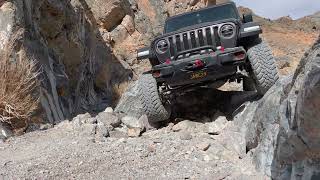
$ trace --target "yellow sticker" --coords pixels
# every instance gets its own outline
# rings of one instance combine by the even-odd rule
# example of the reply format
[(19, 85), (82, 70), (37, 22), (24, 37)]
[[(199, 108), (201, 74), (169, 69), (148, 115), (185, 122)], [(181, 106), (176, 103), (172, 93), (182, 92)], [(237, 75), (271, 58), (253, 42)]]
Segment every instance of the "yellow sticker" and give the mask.
[(203, 71), (200, 71), (196, 72), (192, 74), (191, 75), (191, 79), (193, 80), (194, 79), (198, 79), (203, 78), (207, 76), (207, 72)]

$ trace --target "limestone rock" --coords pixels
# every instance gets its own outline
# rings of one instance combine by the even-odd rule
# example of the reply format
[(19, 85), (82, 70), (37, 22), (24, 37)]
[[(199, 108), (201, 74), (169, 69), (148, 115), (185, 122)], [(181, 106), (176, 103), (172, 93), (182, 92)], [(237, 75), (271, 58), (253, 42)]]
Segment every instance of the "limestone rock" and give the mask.
[(13, 132), (10, 130), (8, 126), (3, 123), (0, 122), (0, 140), (4, 140), (12, 136), (13, 136)]
[(139, 122), (143, 124), (143, 125), (146, 129), (147, 130), (151, 130), (156, 129), (160, 127), (160, 124), (151, 122), (149, 122), (147, 115), (142, 115), (138, 120)]
[(96, 133), (95, 131), (96, 137), (97, 139), (102, 140), (102, 139), (107, 137), (109, 136), (109, 132), (107, 128), (106, 128), (104, 124), (100, 123), (98, 123), (96, 129)]
[(207, 6), (217, 5), (215, 4), (217, 3), (216, 0), (205, 0), (206, 7)]
[(133, 17), (129, 15), (126, 15), (123, 19), (121, 25), (125, 27), (127, 31), (130, 35), (133, 34), (135, 30), (135, 26)]
[(286, 90), (286, 96), (281, 107), (280, 120), (280, 130), (278, 134), (278, 143), (272, 170), (273, 177), (292, 178), (299, 176), (304, 179), (319, 178), (319, 150), (320, 144), (318, 140), (319, 138), (320, 127), (319, 122), (320, 117), (319, 110), (320, 98), (319, 93), (320, 75), (320, 71), (319, 67), (320, 63), (320, 37), (315, 45), (307, 52), (305, 57), (301, 61), (296, 71), (291, 84)]
[(82, 125), (79, 131), (80, 135), (84, 137), (88, 137), (91, 138), (95, 136), (96, 132), (96, 126), (97, 128), (96, 124), (86, 124)]
[(117, 43), (123, 42), (130, 34), (129, 33), (125, 26), (121, 25), (117, 26), (111, 33), (111, 37), (114, 42)]
[(98, 114), (96, 118), (97, 118), (97, 121), (102, 123), (106, 126), (110, 126), (109, 125), (115, 128), (119, 126), (121, 124), (121, 120), (115, 115), (111, 113), (106, 112), (102, 112)]
[(192, 134), (191, 136), (190, 132), (184, 131), (180, 132), (179, 133), (179, 137), (182, 141), (183, 140), (187, 141), (192, 139)]
[(3, 3), (0, 10), (0, 15), (1, 19), (0, 24), (0, 52), (2, 49), (3, 51), (5, 46), (8, 42), (12, 33), (13, 33), (12, 31), (14, 23), (14, 14), (16, 10), (16, 9), (13, 3), (9, 2), (1, 2)]
[[(165, 2), (156, 0), (138, 0), (136, 1), (139, 8), (139, 10), (141, 10), (143, 14), (140, 14), (141, 18), (146, 19), (150, 22), (151, 29), (153, 34), (155, 35), (159, 35), (163, 30), (163, 28), (162, 27), (167, 17), (168, 17), (167, 8), (165, 4)], [(141, 25), (145, 26), (145, 24), (141, 24), (140, 22)], [(139, 21), (142, 19), (138, 18), (140, 19)], [(139, 23), (135, 23), (138, 24), (140, 24)], [(144, 23), (146, 22), (141, 22)]]
[(128, 132), (127, 132), (129, 137), (139, 137), (140, 136), (142, 132), (141, 128), (128, 128)]
[(301, 86), (297, 99), (297, 109), (296, 116), (298, 128), (298, 134), (303, 140), (309, 148), (316, 150), (320, 150), (320, 141), (319, 143), (320, 135), (320, 110), (319, 112), (320, 103), (320, 47), (309, 56), (310, 60), (309, 69), (307, 69), (306, 75), (303, 83)]
[(246, 152), (245, 139), (243, 135), (239, 132), (234, 132), (234, 130), (232, 129), (226, 131), (222, 134), (217, 137), (217, 139), (224, 147), (230, 151), (237, 153), (239, 158), (240, 157), (242, 158), (245, 156)]
[(118, 104), (115, 109), (115, 112), (118, 113), (123, 113), (127, 115), (132, 117), (139, 118), (144, 114), (142, 111), (142, 106), (139, 100), (138, 93), (138, 81), (136, 81), (129, 86), (127, 90), (122, 96)]
[[(283, 90), (286, 85), (290, 82), (290, 78), (288, 79), (282, 79), (277, 82), (267, 93), (262, 99), (257, 102), (245, 107), (243, 113), (235, 120), (235, 124), (239, 127), (238, 130), (241, 134), (239, 137), (243, 137), (238, 141), (244, 141), (245, 146), (246, 145), (247, 150), (253, 149), (253, 160), (259, 171), (265, 174), (270, 177), (272, 176), (271, 167), (273, 162), (274, 152), (276, 151), (277, 137), (279, 129), (279, 124), (277, 124), (281, 101), (283, 94)], [(246, 151), (246, 149), (242, 149), (240, 152), (243, 156)], [(242, 123), (243, 125), (239, 124)]]
[(190, 0), (189, 3), (190, 6), (194, 6), (201, 1), (199, 0)]
[(202, 151), (207, 151), (209, 149), (210, 145), (210, 143), (203, 142), (203, 143), (198, 144), (196, 145), (197, 149), (201, 150)]
[(194, 132), (194, 133), (199, 132), (203, 130), (203, 124), (201, 123), (188, 120), (183, 120), (185, 121), (182, 121), (172, 127), (172, 131), (177, 132), (181, 131), (185, 131)]
[(109, 113), (113, 113), (114, 111), (112, 107), (107, 107), (104, 111), (104, 112)]
[(85, 120), (86, 121), (91, 118), (91, 115), (88, 113), (84, 114), (80, 114), (75, 117), (75, 119), (74, 117), (72, 121), (75, 126), (75, 127), (79, 127), (83, 124), (85, 124)]
[[(253, 161), (259, 171), (270, 177), (277, 179), (294, 179), (299, 176), (308, 179), (317, 178), (319, 175), (318, 166), (319, 168), (319, 149), (320, 145), (318, 140), (320, 131), (319, 124), (320, 115), (318, 109), (320, 100), (319, 93), (320, 72), (319, 68), (320, 60), (320, 39), (306, 55), (302, 60), (293, 77), (282, 78), (272, 87), (262, 99), (254, 103), (244, 105), (243, 110), (233, 119), (237, 130), (230, 133), (223, 132), (222, 136), (226, 136), (236, 132), (240, 133), (237, 137), (244, 137), (235, 141), (244, 141), (240, 139), (245, 139), (247, 149), (253, 158)], [(225, 142), (232, 137), (222, 138), (222, 142)], [(230, 145), (224, 144), (227, 148)]]
[(141, 130), (141, 131), (145, 130), (145, 126), (144, 126), (143, 122), (139, 121), (139, 119), (133, 117), (127, 116), (126, 116), (121, 119), (122, 123), (128, 127), (129, 128), (137, 128)]
[(220, 117), (216, 119), (216, 121), (209, 123), (206, 124), (207, 128), (206, 132), (209, 134), (217, 135), (221, 134), (221, 133), (226, 126), (227, 126), (228, 121), (225, 116), (220, 116)]
[(130, 13), (130, 3), (126, 0), (107, 0), (109, 1), (101, 0), (87, 0), (88, 6), (92, 11), (95, 19), (96, 19), (99, 24), (109, 31), (110, 31), (114, 28), (121, 23), (122, 19), (126, 16), (126, 14)]

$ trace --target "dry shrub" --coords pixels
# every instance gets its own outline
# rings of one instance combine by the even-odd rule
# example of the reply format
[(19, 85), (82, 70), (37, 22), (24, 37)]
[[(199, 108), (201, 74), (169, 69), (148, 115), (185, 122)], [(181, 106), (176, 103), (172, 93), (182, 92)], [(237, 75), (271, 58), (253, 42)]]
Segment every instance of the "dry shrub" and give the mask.
[(37, 109), (39, 98), (36, 92), (40, 84), (38, 78), (39, 74), (40, 74), (36, 67), (36, 64), (34, 60), (27, 58), (25, 51), (22, 50), (13, 57), (13, 52), (15, 44), (18, 38), (23, 34), (23, 30), (19, 30), (12, 37), (4, 51), (0, 55), (0, 121), (10, 124), (13, 129), (19, 128), (26, 127), (33, 113)]

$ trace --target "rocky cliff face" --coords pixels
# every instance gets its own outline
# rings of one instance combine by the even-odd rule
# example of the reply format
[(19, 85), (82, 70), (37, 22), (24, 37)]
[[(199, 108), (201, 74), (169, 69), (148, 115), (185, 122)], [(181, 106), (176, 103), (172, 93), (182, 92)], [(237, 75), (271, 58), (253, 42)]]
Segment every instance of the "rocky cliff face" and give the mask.
[[(117, 24), (107, 23), (111, 21), (101, 15), (114, 18), (113, 22), (117, 23), (122, 18), (131, 12), (122, 10), (130, 9), (130, 6), (122, 3), (111, 2), (85, 1), (66, 1), (42, 0), (40, 1), (10, 1), (4, 3), (1, 7), (0, 15), (1, 15), (0, 31), (1, 43), (1, 50), (3, 50), (4, 45), (16, 31), (20, 30), (24, 31), (15, 44), (16, 48), (16, 52), (24, 50), (28, 57), (33, 57), (41, 68), (42, 72), (41, 98), (40, 98), (42, 110), (39, 112), (44, 120), (52, 123), (56, 123), (81, 112), (98, 110), (112, 104), (112, 99), (116, 96), (117, 88), (123, 83), (129, 80), (131, 76), (131, 70), (123, 65), (121, 61), (112, 52), (110, 45), (105, 42), (99, 28), (112, 28)], [(97, 4), (101, 5), (103, 3), (102, 7), (111, 7), (110, 12), (102, 9), (96, 10)], [(114, 15), (114, 11), (124, 12), (122, 14)], [(14, 58), (15, 54), (10, 55)]]

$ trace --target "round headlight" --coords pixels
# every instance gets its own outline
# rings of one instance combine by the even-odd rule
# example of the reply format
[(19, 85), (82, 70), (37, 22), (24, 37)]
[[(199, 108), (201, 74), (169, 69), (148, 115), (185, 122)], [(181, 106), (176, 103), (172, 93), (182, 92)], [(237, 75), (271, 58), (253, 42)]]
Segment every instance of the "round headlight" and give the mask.
[(235, 28), (235, 26), (231, 24), (226, 24), (222, 26), (221, 27), (219, 33), (222, 38), (230, 38), (234, 36), (236, 31)]
[(168, 41), (163, 39), (163, 40), (158, 41), (156, 44), (156, 49), (157, 53), (162, 54), (166, 53), (169, 49), (169, 45)]

